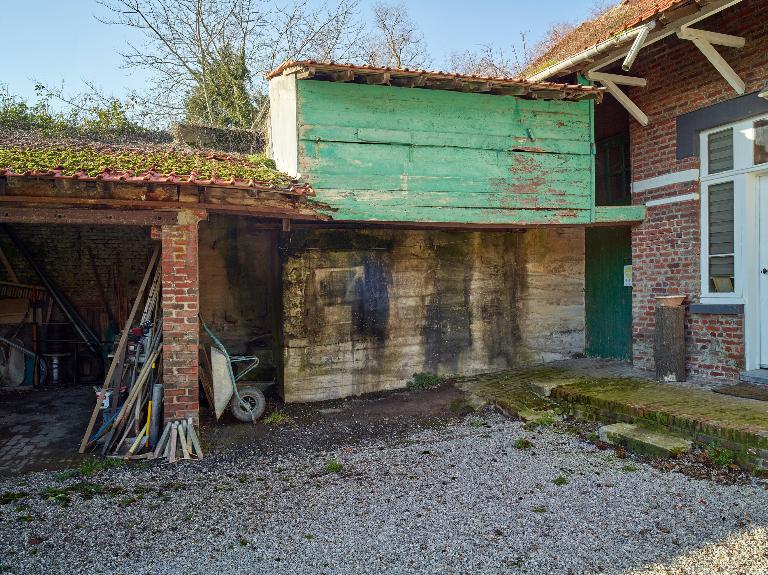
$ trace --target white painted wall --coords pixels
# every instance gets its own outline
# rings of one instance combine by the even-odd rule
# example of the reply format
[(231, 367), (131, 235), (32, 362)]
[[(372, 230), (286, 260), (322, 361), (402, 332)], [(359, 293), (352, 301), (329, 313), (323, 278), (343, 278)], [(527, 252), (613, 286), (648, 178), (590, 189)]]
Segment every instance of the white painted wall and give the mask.
[(297, 81), (295, 75), (287, 75), (285, 76), (278, 76), (270, 80), (269, 85), (270, 111), (270, 152), (277, 165), (278, 170), (282, 171), (295, 178), (300, 178), (298, 167), (298, 134), (297, 111)]

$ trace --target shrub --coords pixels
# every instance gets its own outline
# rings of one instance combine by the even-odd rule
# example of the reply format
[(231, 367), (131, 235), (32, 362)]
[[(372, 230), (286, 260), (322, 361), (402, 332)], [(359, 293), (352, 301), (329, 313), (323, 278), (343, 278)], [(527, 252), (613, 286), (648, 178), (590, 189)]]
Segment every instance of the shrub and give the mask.
[(428, 373), (417, 373), (413, 375), (412, 379), (408, 381), (407, 386), (408, 390), (423, 390), (433, 388), (439, 386), (443, 383), (443, 379), (436, 374)]

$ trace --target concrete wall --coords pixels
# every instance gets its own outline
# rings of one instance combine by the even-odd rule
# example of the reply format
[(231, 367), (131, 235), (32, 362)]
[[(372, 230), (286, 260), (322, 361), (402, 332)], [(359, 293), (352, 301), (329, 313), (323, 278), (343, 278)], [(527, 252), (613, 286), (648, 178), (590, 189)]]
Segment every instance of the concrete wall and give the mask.
[(453, 232), (389, 230), (318, 230), (293, 233), (283, 266), (284, 342), (284, 394), (286, 401), (320, 400), (402, 387), (414, 373), (469, 374), (564, 357), (584, 351), (584, 230), (562, 228), (529, 230), (525, 232)]

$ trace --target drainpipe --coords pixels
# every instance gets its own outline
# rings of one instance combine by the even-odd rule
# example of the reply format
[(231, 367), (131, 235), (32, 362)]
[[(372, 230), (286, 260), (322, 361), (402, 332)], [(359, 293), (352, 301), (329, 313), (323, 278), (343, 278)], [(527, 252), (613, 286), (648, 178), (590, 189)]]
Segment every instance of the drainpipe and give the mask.
[(539, 82), (555, 75), (559, 72), (570, 68), (583, 62), (594, 58), (604, 52), (628, 41), (632, 39), (636, 39), (622, 66), (631, 65), (646, 39), (648, 34), (656, 25), (656, 21), (652, 21), (639, 27), (628, 30), (617, 35), (569, 58), (545, 69), (527, 78), (531, 82)]
[(629, 71), (637, 56), (640, 50), (644, 45), (649, 33), (656, 25), (656, 21), (651, 21), (651, 22), (641, 27), (642, 29), (636, 37), (621, 66), (622, 70), (626, 72)]

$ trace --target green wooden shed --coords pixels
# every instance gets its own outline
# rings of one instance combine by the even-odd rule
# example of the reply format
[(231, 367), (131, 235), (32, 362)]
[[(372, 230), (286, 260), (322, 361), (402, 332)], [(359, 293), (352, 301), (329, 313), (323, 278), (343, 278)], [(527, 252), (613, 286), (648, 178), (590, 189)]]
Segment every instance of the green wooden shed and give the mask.
[(385, 69), (304, 61), (287, 63), (270, 74), (271, 151), (279, 169), (311, 183), (319, 201), (331, 207), (329, 214), (335, 221), (448, 223), (505, 226), (549, 225), (582, 225), (642, 220), (642, 207), (595, 207), (594, 136), (594, 103), (602, 98), (602, 90), (591, 86), (528, 82), (520, 79), (478, 77), (423, 71)]

